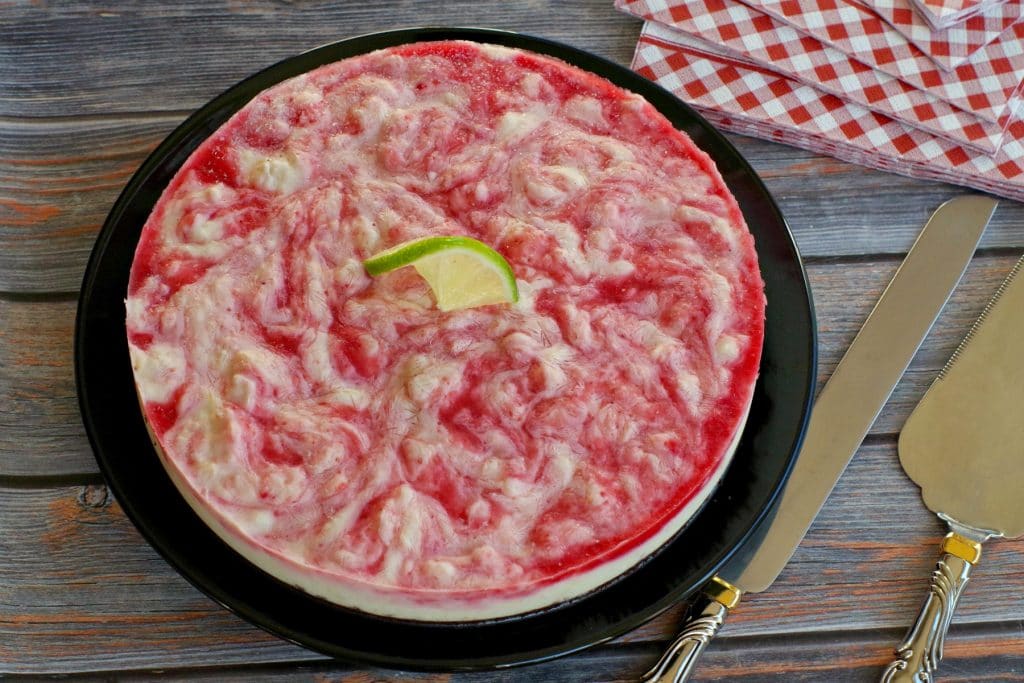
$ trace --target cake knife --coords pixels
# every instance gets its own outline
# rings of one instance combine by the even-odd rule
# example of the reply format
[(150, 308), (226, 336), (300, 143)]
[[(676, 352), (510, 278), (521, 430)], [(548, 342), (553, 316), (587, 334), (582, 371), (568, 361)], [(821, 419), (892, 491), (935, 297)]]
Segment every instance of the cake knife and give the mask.
[(1024, 366), (1021, 362), (1021, 347), (1024, 329), (1024, 257), (1012, 271), (907, 420), (897, 443), (901, 464), (908, 475), (920, 488), (926, 506), (947, 522), (950, 530), (941, 543), (941, 554), (931, 578), (929, 592), (912, 627), (896, 651), (897, 657), (886, 669), (881, 680), (886, 683), (918, 683), (931, 680), (941, 658), (944, 640), (956, 606), (975, 564), (980, 560), (982, 543), (993, 537), (1018, 537), (1024, 534), (1024, 507), (1021, 503), (1021, 492), (1024, 488)]
[(798, 457), (771, 520), (764, 522), (757, 535), (720, 569), (691, 605), (678, 637), (643, 679), (649, 683), (679, 683), (688, 680), (697, 659), (717, 633), (730, 609), (737, 605), (743, 593), (762, 592), (772, 584), (790, 558), (962, 276), (997, 205), (997, 200), (972, 194), (946, 202), (934, 212), (817, 399), (812, 412)]

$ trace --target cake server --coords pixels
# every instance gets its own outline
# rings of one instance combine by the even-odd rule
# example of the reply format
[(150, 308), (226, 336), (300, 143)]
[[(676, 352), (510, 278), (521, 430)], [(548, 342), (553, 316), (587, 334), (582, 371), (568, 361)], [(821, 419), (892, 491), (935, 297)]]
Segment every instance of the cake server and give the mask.
[(971, 195), (955, 199), (940, 206), (931, 217), (815, 402), (798, 457), (771, 519), (763, 523), (757, 535), (720, 569), (692, 604), (679, 635), (659, 661), (642, 679), (649, 682), (688, 681), (697, 659), (720, 628), (729, 610), (737, 605), (742, 594), (762, 592), (772, 584), (790, 558), (962, 276), (998, 203), (990, 198)]
[(980, 560), (982, 543), (993, 537), (1018, 537), (1024, 534), (1024, 505), (1020, 502), (1024, 484), (1024, 367), (1021, 354), (1024, 329), (1024, 257), (1016, 265), (906, 422), (898, 442), (899, 459), (906, 473), (919, 486), (926, 506), (947, 522), (950, 530), (941, 543), (941, 554), (930, 580), (928, 593), (915, 622), (896, 651), (897, 657), (886, 669), (881, 680), (888, 683), (917, 683), (931, 680), (941, 658), (945, 635), (974, 565)]

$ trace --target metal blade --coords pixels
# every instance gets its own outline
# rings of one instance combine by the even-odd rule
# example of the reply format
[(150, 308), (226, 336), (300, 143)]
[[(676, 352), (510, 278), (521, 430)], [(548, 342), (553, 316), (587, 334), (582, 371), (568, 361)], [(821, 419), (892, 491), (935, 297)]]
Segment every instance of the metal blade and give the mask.
[(972, 528), (984, 535), (1024, 536), (1024, 505), (1020, 505), (1024, 479), (1024, 367), (1021, 362), (1020, 340), (1024, 337), (1024, 257), (1017, 264), (905, 423), (899, 438), (899, 458), (907, 474), (920, 487), (926, 505), (953, 525)]
[(814, 404), (802, 447), (773, 517), (762, 535), (726, 564), (717, 575), (746, 592), (759, 592), (768, 588), (785, 566), (893, 390), (963, 274), (998, 203), (984, 196), (968, 196), (946, 202), (934, 212)]

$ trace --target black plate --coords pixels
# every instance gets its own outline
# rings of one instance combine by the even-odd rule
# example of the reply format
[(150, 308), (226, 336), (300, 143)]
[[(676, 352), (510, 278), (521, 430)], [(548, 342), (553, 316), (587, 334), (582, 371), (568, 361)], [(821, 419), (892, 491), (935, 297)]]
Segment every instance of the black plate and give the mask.
[[(784, 481), (801, 440), (809, 409), (816, 369), (816, 340), (812, 300), (798, 251), (781, 214), (762, 182), (729, 142), (695, 112), (666, 91), (625, 68), (585, 52), (555, 42), (494, 30), (417, 28), (361, 36), (324, 46), (281, 62), (236, 85), (191, 116), (150, 155), (119, 197), (102, 229), (87, 266), (76, 320), (75, 365), (77, 386), (84, 423), (100, 467), (124, 511), (148, 541), (190, 582), (233, 612), (279, 636), (330, 655), (400, 668), (437, 669), (483, 668), (542, 660), (574, 651), (625, 633), (692, 593), (741, 545), (769, 508)], [(378, 617), (335, 606), (275, 580), (229, 548), (195, 515), (167, 477), (153, 449), (136, 400), (126, 341), (124, 302), (130, 267), (141, 228), (166, 184), (198, 144), (255, 95), (278, 82), (335, 60), (402, 43), (463, 38), (546, 53), (595, 73), (646, 98), (712, 157), (738, 201), (756, 240), (768, 300), (766, 336), (761, 371), (746, 429), (732, 463), (713, 497), (682, 533), (651, 559), (614, 582), (569, 603), (519, 617), (468, 623), (421, 623)]]

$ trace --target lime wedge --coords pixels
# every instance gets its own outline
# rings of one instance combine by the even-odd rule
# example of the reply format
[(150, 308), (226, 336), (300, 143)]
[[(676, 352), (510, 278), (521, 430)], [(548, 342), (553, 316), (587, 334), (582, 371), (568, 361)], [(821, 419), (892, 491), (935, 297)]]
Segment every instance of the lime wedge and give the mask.
[(463, 236), (437, 236), (411, 240), (376, 254), (363, 262), (370, 276), (377, 276), (411, 264), (431, 287), (440, 311), (450, 311), (497, 303), (513, 303), (518, 301), (518, 290), (513, 271), (506, 260), (497, 252), (478, 240)]

